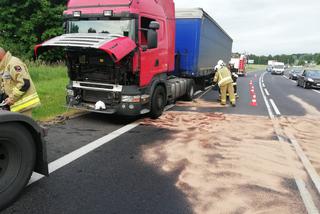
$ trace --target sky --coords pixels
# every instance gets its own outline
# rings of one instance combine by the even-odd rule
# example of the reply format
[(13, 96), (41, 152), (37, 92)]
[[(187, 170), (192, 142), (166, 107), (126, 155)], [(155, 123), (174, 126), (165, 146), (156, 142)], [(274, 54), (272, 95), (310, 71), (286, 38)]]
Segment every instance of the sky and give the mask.
[(233, 39), (233, 52), (237, 52), (260, 55), (268, 55), (302, 53), (320, 53), (320, 0), (174, 0), (177, 8), (188, 8), (201, 7), (215, 19), (219, 24)]

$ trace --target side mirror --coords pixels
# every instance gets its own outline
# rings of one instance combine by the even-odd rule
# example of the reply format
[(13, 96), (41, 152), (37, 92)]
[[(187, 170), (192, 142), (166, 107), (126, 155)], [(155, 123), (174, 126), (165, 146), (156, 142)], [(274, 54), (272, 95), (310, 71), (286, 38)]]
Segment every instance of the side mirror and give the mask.
[(149, 29), (155, 30), (159, 30), (160, 29), (160, 25), (159, 22), (153, 21), (151, 21), (149, 25)]
[(158, 34), (155, 30), (149, 29), (147, 33), (148, 43), (148, 49), (153, 49), (158, 47)]

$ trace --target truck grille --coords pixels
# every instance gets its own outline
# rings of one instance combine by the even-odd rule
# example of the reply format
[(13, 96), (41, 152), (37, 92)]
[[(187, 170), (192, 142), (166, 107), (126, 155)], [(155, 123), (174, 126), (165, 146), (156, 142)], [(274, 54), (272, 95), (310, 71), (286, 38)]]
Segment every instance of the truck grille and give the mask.
[(103, 101), (106, 105), (116, 104), (120, 103), (121, 99), (121, 97), (120, 93), (116, 92), (97, 91), (87, 90), (83, 90), (83, 97), (82, 97), (85, 102), (94, 103), (98, 102), (99, 101)]

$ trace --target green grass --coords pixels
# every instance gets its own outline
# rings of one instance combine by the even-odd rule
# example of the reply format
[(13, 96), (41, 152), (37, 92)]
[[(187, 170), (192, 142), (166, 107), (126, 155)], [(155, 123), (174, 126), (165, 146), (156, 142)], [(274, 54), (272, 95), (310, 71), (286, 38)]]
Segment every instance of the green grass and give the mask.
[(65, 103), (65, 89), (68, 82), (67, 71), (66, 67), (61, 65), (52, 66), (40, 65), (29, 65), (29, 71), (38, 93), (40, 97), (41, 102), (41, 106), (33, 110), (33, 118), (37, 120), (46, 120), (66, 112), (67, 109), (64, 107)]
[(248, 64), (246, 67), (246, 71), (249, 72), (261, 70), (265, 70), (267, 66), (268, 65), (262, 65), (252, 64)]

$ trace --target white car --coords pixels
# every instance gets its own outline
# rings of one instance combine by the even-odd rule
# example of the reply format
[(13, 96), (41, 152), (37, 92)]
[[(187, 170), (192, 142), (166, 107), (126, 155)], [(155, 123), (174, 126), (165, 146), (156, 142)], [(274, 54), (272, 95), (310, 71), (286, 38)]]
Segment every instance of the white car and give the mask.
[(277, 64), (275, 65), (274, 65), (272, 69), (271, 74), (274, 74), (283, 75), (285, 70), (285, 66), (282, 64)]

